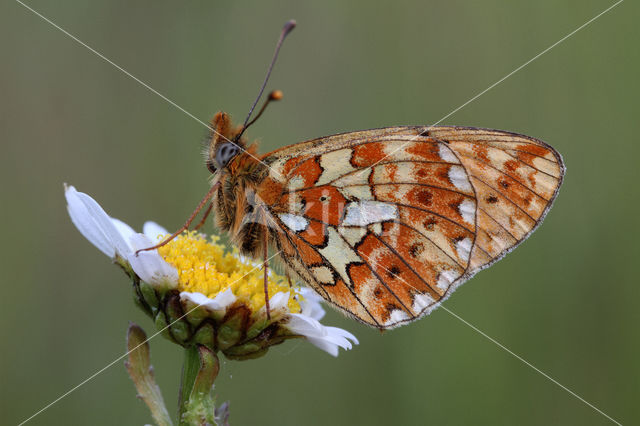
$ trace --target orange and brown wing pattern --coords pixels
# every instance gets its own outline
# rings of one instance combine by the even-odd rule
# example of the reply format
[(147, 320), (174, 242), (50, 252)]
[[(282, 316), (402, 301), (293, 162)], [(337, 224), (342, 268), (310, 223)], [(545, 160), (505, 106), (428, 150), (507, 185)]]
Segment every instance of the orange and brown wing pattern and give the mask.
[(415, 319), (431, 311), (460, 284), (523, 240), (541, 221), (556, 193), (564, 171), (559, 155), (544, 143), (527, 137), (489, 130), (445, 127), (397, 127), (336, 135), (283, 148), (262, 158), (274, 169), (261, 185), (258, 194), (265, 202), (277, 226), (272, 235), (286, 264), (322, 296), (345, 312), (368, 324), (380, 328), (390, 328)]
[(527, 136), (494, 130), (459, 127), (438, 127), (429, 130), (430, 134), (447, 143), (460, 159), (466, 170), (476, 191), (478, 208), (476, 221), (478, 230), (471, 260), (471, 271), (476, 272), (498, 260), (530, 235), (542, 221), (553, 202), (561, 185), (565, 169), (560, 154), (544, 142)]

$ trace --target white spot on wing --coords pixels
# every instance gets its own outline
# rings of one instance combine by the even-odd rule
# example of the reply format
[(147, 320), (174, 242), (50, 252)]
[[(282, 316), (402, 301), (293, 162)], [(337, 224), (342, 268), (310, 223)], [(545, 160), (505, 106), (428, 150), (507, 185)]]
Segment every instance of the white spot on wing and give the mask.
[(453, 163), (461, 163), (458, 159), (453, 153), (450, 148), (445, 145), (444, 143), (440, 143), (439, 146), (439, 153), (438, 153), (441, 159), (446, 162)]
[(404, 311), (399, 309), (396, 309), (391, 312), (389, 320), (388, 319), (386, 323), (385, 321), (385, 326), (388, 326), (410, 319), (409, 315)]
[(454, 186), (458, 189), (462, 191), (468, 192), (472, 192), (472, 188), (467, 176), (467, 174), (463, 167), (459, 166), (451, 166), (449, 170), (448, 175), (449, 179)]
[(448, 269), (441, 272), (438, 277), (437, 288), (445, 292), (450, 286), (461, 274), (457, 271), (452, 269)]
[(416, 314), (422, 311), (426, 308), (432, 305), (435, 301), (431, 295), (427, 293), (423, 294), (415, 294), (412, 309)]
[(459, 211), (464, 221), (472, 225), (474, 224), (475, 220), (476, 207), (475, 202), (469, 199), (465, 199), (459, 206)]
[(465, 261), (469, 259), (472, 243), (471, 239), (467, 237), (462, 240), (457, 242), (456, 242), (455, 246), (459, 258)]
[(287, 213), (282, 213), (278, 215), (278, 216), (287, 227), (293, 231), (297, 232), (305, 230), (309, 223), (307, 219), (301, 216), (291, 214)]
[(370, 224), (398, 218), (398, 211), (396, 206), (392, 204), (376, 201), (364, 200), (366, 201), (355, 202), (349, 203), (346, 208), (346, 214), (342, 224), (346, 226), (366, 226)]

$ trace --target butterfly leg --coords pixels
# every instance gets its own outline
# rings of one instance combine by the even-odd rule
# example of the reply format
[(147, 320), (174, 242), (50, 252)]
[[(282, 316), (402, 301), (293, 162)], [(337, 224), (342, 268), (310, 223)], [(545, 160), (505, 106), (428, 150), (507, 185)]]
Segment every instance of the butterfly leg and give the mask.
[(288, 283), (290, 290), (292, 287), (292, 283), (291, 278), (288, 272), (286, 272), (286, 275), (285, 273)]
[(263, 256), (264, 284), (265, 305), (266, 309), (267, 319), (270, 320), (270, 307), (269, 303), (268, 282), (268, 237), (265, 235), (263, 239)]
[[(200, 203), (183, 226), (178, 230), (161, 242), (160, 243), (150, 247), (138, 250), (135, 252), (136, 256), (143, 251), (147, 251), (156, 249), (165, 245), (171, 241), (179, 235), (184, 231), (187, 230), (197, 215), (202, 209), (206, 204), (213, 196), (220, 186), (220, 182), (218, 182), (212, 186)], [(210, 209), (209, 207), (204, 215), (208, 215)]]
[(213, 202), (210, 202), (201, 220), (194, 228), (194, 230), (197, 230), (201, 228), (205, 223), (211, 211), (213, 206)]

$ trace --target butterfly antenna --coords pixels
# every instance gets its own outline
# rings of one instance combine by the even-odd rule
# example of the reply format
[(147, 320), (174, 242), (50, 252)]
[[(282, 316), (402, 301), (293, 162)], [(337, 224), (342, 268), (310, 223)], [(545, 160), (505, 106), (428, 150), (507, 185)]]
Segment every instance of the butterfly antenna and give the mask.
[(235, 138), (236, 141), (240, 139), (245, 130), (259, 117), (264, 110), (267, 104), (272, 100), (277, 100), (281, 98), (282, 94), (279, 92), (280, 96), (272, 98), (275, 92), (272, 92), (268, 100), (262, 108), (256, 118), (249, 123), (250, 118), (264, 91), (279, 53), (281, 47), (287, 35), (296, 27), (296, 20), (289, 20), (284, 26), (282, 30), (276, 46), (275, 51), (266, 75), (257, 97), (250, 109), (242, 127), (241, 131)]
[(266, 100), (261, 108), (254, 118), (243, 127), (243, 131), (257, 121), (271, 101), (277, 101), (282, 99), (283, 95), (282, 91), (278, 90), (273, 90), (275, 91), (270, 92), (268, 99)]

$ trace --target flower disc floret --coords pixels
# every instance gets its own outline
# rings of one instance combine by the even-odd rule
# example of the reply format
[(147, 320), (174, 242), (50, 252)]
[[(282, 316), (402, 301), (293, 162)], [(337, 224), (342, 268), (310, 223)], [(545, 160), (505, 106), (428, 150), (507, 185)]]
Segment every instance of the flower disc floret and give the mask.
[[(260, 266), (238, 256), (237, 252), (225, 252), (225, 248), (218, 243), (219, 238), (215, 236), (208, 237), (193, 230), (182, 234), (157, 250), (160, 256), (168, 263), (176, 268), (178, 273), (178, 290), (183, 291), (200, 293), (212, 299), (229, 288), (239, 301), (247, 305), (252, 312), (257, 312), (265, 307), (264, 276)], [(280, 292), (291, 294), (286, 305), (291, 313), (300, 313), (301, 309), (296, 293), (290, 288), (286, 278), (269, 271), (268, 292), (272, 296)], [(161, 240), (165, 235), (158, 235), (156, 239)]]

